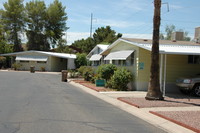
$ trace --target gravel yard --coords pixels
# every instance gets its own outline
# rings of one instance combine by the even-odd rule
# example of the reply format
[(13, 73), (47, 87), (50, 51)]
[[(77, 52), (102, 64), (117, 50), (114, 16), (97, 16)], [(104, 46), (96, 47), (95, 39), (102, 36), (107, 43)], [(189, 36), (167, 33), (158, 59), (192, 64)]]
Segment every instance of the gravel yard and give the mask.
[(200, 117), (200, 111), (151, 111), (149, 112), (158, 116), (166, 119), (180, 125), (185, 127), (196, 132), (200, 133), (200, 121), (199, 123)]
[[(177, 98), (165, 97), (165, 100), (163, 101), (153, 101), (145, 100), (145, 98), (124, 97), (123, 97), (117, 99), (120, 100), (126, 103), (134, 106), (138, 108), (149, 108), (158, 107), (156, 108), (163, 107), (185, 107), (196, 106), (200, 106), (200, 99), (198, 98), (189, 98), (191, 99), (185, 98)], [(200, 121), (199, 123), (200, 117), (200, 111), (150, 111), (150, 113), (151, 113), (158, 116), (173, 122), (177, 124), (199, 133), (200, 133)]]
[(161, 107), (177, 107), (194, 106), (200, 106), (200, 99), (198, 98), (189, 98), (191, 99), (185, 98), (172, 98), (166, 97), (164, 101), (145, 100), (145, 98), (126, 97), (121, 97), (117, 99), (120, 100), (136, 107), (140, 108), (144, 108)]

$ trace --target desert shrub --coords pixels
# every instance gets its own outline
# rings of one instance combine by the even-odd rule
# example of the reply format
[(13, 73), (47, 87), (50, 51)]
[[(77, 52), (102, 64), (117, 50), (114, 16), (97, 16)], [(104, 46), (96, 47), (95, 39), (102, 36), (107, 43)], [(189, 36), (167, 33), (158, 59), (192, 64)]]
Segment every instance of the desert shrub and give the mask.
[(40, 67), (40, 69), (43, 73), (44, 72), (46, 71), (45, 67)]
[(94, 70), (90, 67), (86, 67), (83, 72), (83, 76), (84, 80), (88, 81), (92, 81), (91, 80), (94, 75)]
[(80, 74), (80, 73), (74, 70), (69, 70), (68, 73), (68, 78), (78, 78)]
[(80, 66), (82, 67), (78, 68), (78, 72), (81, 73), (79, 74), (83, 76), (83, 74), (84, 70), (88, 67), (86, 66)]
[(14, 70), (18, 70), (22, 65), (19, 63), (13, 63), (12, 66), (13, 69), (14, 67)]
[(106, 64), (99, 66), (99, 67), (97, 71), (97, 73), (101, 79), (105, 79), (106, 81), (109, 80), (114, 73), (115, 70), (116, 72), (117, 68), (115, 65), (111, 64)]
[(110, 88), (111, 88), (124, 91), (127, 90), (127, 85), (133, 78), (132, 74), (127, 69), (123, 68), (118, 68), (114, 73), (110, 80), (108, 81), (106, 86)]

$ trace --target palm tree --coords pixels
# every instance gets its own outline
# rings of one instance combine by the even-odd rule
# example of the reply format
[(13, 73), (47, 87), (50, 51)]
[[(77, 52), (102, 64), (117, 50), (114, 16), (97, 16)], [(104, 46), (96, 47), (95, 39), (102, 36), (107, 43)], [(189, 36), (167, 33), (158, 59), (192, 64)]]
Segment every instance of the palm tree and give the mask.
[(160, 92), (159, 75), (159, 39), (160, 21), (161, 4), (161, 0), (154, 0), (154, 10), (153, 27), (153, 39), (152, 44), (151, 61), (151, 66), (150, 73), (151, 71), (149, 86), (148, 85), (148, 90), (147, 94), (145, 98), (147, 100), (162, 100), (164, 99), (161, 90)]

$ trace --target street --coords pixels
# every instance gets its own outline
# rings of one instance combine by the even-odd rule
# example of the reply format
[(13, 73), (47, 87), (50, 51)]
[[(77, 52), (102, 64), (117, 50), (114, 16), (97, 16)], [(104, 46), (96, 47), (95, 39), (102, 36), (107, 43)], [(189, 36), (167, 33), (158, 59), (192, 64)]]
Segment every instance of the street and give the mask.
[(78, 88), (73, 86), (69, 83), (61, 82), (61, 75), (55, 74), (40, 73), (18, 72), (0, 72), (0, 133), (147, 133), (160, 133), (165, 132), (160, 129), (124, 111), (93, 96)]

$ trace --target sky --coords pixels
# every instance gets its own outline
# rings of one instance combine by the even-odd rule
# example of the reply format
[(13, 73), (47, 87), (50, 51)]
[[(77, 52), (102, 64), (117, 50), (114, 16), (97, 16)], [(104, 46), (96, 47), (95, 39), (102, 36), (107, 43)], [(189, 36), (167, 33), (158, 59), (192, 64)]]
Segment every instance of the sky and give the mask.
[[(76, 40), (89, 37), (90, 35), (91, 17), (91, 13), (93, 14), (92, 25), (92, 32), (94, 33), (97, 28), (109, 26), (118, 33), (122, 33), (124, 37), (150, 39), (152, 38), (153, 24), (153, 17), (154, 9), (153, 0), (60, 0), (66, 8), (67, 17), (68, 15), (67, 25), (69, 29), (64, 37), (67, 41), (69, 45)], [(200, 27), (200, 14), (199, 16), (200, 8), (200, 0), (162, 0), (161, 15), (161, 21), (160, 32), (165, 34), (165, 29), (166, 25), (175, 25), (176, 30), (182, 29), (185, 31), (189, 32), (189, 36), (193, 39), (194, 37), (194, 33), (195, 27)], [(8, 0), (0, 0), (0, 8), (3, 8), (3, 3)], [(52, 0), (45, 0), (46, 5), (48, 5), (54, 1)], [(29, 0), (24, 0), (24, 3), (31, 1)]]

